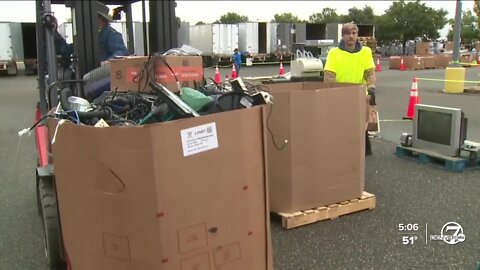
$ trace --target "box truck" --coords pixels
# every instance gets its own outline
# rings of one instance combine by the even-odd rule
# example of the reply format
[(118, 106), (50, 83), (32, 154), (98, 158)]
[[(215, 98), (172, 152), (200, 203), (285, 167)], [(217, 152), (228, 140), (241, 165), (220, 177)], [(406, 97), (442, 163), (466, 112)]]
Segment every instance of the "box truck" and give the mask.
[(30, 75), (37, 74), (38, 70), (37, 52), (36, 33), (36, 23), (32, 23), (22, 22), (21, 25), (22, 34), (23, 54), (23, 60), (25, 67), (25, 74)]
[(230, 59), (232, 56), (235, 48), (239, 48), (239, 26), (236, 24), (205, 24), (203, 25), (196, 25), (190, 26), (190, 46), (203, 51), (204, 66), (211, 66), (221, 59), (226, 58)]
[(21, 23), (15, 22), (0, 22), (0, 73), (10, 75), (14, 75), (18, 74), (17, 61), (23, 61), (23, 49), (22, 32)]
[(262, 22), (245, 22), (243, 23), (239, 23), (239, 50), (243, 52), (247, 52), (251, 57), (259, 59), (263, 59), (270, 58), (271, 54), (276, 54), (276, 47), (275, 45), (277, 41), (276, 34), (276, 23)]

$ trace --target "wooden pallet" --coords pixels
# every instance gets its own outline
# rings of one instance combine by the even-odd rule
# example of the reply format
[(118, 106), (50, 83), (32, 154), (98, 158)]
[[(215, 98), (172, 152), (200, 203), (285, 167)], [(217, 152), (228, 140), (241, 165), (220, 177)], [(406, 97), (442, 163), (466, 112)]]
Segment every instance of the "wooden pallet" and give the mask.
[(448, 171), (455, 172), (461, 172), (467, 169), (471, 169), (480, 168), (480, 161), (478, 158), (475, 160), (471, 160), (467, 158), (459, 157), (452, 157), (437, 153), (432, 151), (410, 147), (406, 147), (397, 145), (395, 154), (400, 157), (405, 158), (416, 161), (422, 163), (427, 163), (435, 166), (440, 167)]
[(472, 86), (474, 87), (465, 88), (464, 91), (465, 93), (469, 93), (480, 94), (480, 87), (478, 86)]
[(421, 67), (423, 68), (405, 68), (406, 71), (421, 70), (425, 70), (425, 68)]
[(276, 213), (282, 217), (282, 227), (286, 229), (290, 229), (324, 220), (328, 220), (335, 219), (341, 216), (352, 213), (368, 209), (374, 209), (376, 205), (376, 196), (367, 192), (363, 192), (361, 198), (355, 199), (334, 204), (291, 213)]

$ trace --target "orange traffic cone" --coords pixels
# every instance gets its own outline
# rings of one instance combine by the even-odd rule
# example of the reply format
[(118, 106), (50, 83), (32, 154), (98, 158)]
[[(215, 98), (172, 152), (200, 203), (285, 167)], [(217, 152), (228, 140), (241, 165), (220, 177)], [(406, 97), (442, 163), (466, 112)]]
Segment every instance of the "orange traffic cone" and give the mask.
[(403, 118), (406, 119), (413, 119), (415, 115), (415, 105), (416, 105), (421, 102), (418, 94), (417, 83), (417, 79), (418, 78), (414, 77), (412, 83), (412, 87), (410, 92), (410, 96), (407, 114), (408, 115)]
[(221, 75), (219, 71), (218, 65), (216, 65), (215, 76), (215, 78), (214, 79), (216, 84), (220, 84), (222, 82)]
[(237, 78), (237, 74), (235, 66), (236, 65), (232, 65), (232, 68), (231, 79), (233, 79)]
[(376, 72), (378, 72), (382, 71), (382, 67), (378, 58), (377, 59), (376, 68)]
[(402, 57), (401, 59), (400, 66), (400, 70), (403, 71), (405, 71), (405, 65)]
[(280, 62), (279, 75), (282, 76), (286, 73), (285, 72), (282, 62)]

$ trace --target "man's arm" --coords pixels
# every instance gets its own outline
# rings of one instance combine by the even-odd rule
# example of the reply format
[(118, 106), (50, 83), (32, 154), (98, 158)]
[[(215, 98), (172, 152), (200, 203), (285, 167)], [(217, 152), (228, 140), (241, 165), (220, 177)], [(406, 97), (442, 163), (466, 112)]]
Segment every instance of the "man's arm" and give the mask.
[(328, 52), (324, 69), (324, 77), (323, 81), (326, 82), (336, 82), (336, 72), (335, 59), (333, 55), (335, 50), (336, 49), (332, 49), (332, 50)]
[(369, 104), (372, 105), (376, 105), (375, 90), (375, 84), (376, 80), (375, 71), (374, 67), (369, 69), (365, 70), (364, 74), (364, 78), (367, 84), (367, 93), (369, 97)]
[(371, 68), (364, 71), (364, 78), (367, 84), (367, 89), (374, 88), (375, 88), (376, 80), (375, 68)]
[(336, 73), (333, 72), (328, 70), (325, 70), (324, 73), (324, 77), (323, 81), (326, 82), (336, 82)]
[(124, 44), (123, 39), (121, 34), (117, 32), (113, 32), (115, 33), (111, 33), (107, 40), (108, 40), (108, 46), (110, 53), (111, 51), (111, 56), (109, 59), (115, 58), (117, 56), (125, 56), (129, 55), (129, 53), (126, 48)]

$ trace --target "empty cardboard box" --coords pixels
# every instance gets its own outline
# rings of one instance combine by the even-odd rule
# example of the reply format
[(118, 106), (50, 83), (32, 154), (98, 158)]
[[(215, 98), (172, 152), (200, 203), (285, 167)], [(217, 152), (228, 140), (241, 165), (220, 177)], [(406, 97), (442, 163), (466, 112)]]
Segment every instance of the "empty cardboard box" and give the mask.
[(264, 134), (264, 106), (144, 126), (99, 128), (69, 124), (59, 125), (53, 149), (59, 209), (65, 247), (69, 262), (74, 270), (117, 270), (122, 269), (155, 270), (267, 269), (272, 269), (267, 183), (266, 154), (266, 140)]
[(401, 59), (401, 57), (395, 56), (391, 56), (389, 59), (389, 69), (400, 69)]
[(436, 68), (444, 68), (448, 67), (448, 66), (452, 60), (452, 55), (450, 54), (439, 54), (435, 55), (435, 64)]
[(432, 69), (436, 67), (435, 62), (435, 58), (432, 54), (432, 56), (423, 56), (419, 57), (422, 58), (424, 63), (424, 68), (427, 69)]
[(274, 103), (267, 119), (267, 124), (270, 133), (268, 147), (268, 156), (270, 191), (270, 210), (274, 212), (293, 212), (331, 204), (360, 197), (364, 190), (366, 113), (365, 90), (364, 86), (350, 84), (318, 82), (300, 82), (296, 83), (281, 83), (268, 85), (274, 98)]
[(405, 64), (405, 68), (408, 69), (415, 70), (424, 69), (425, 67), (425, 63), (423, 58), (422, 57), (412, 56), (408, 56), (404, 58)]
[(425, 64), (423, 59), (422, 57), (412, 56), (400, 56), (402, 57), (397, 56), (394, 56), (390, 57), (390, 64), (389, 69), (400, 69), (401, 58), (404, 62), (405, 69), (416, 70), (425, 68)]
[(418, 42), (416, 45), (416, 49), (415, 54), (418, 55), (422, 56), (431, 54), (430, 47), (431, 49), (431, 42)]

